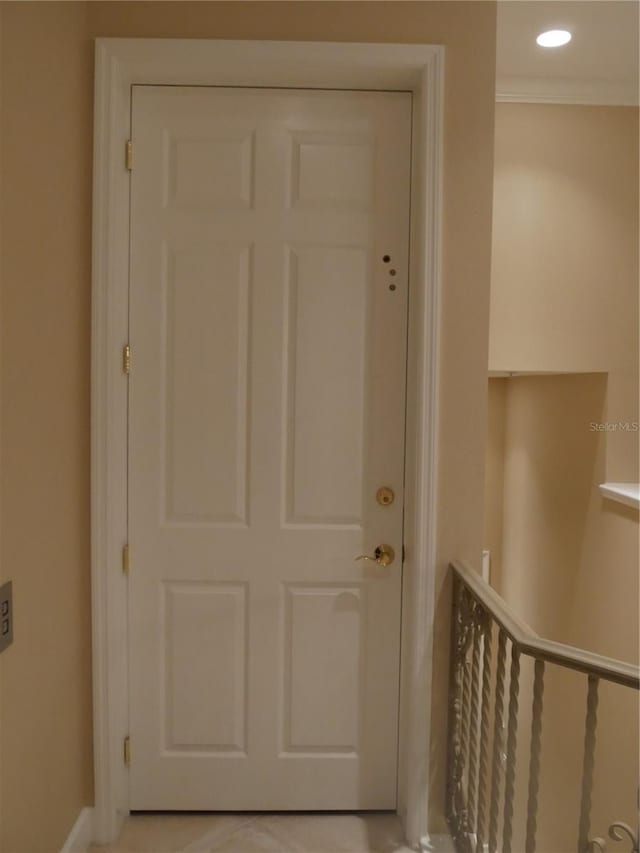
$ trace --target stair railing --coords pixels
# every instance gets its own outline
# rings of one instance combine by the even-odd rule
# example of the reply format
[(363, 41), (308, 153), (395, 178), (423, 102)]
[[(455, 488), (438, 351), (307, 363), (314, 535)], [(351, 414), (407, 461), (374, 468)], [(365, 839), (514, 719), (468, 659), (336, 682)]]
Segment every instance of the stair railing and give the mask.
[[(605, 839), (590, 837), (599, 687), (601, 681), (613, 682), (635, 690), (640, 689), (640, 667), (541, 638), (513, 612), (500, 596), (475, 572), (457, 561), (450, 566), (453, 576), (453, 599), (449, 709), (449, 731), (446, 809), (448, 823), (457, 853), (513, 853), (524, 849), (526, 853), (536, 853), (545, 664), (550, 663), (585, 674), (587, 683), (581, 800), (576, 849), (578, 853), (605, 853)], [(520, 667), (524, 655), (534, 660), (525, 843), (514, 846), (514, 803), (520, 692)], [(638, 831), (621, 822), (614, 822), (609, 829), (610, 838), (618, 841), (628, 838), (632, 853), (638, 853)], [(508, 645), (509, 649), (508, 708), (505, 716)], [(497, 630), (497, 649), (491, 648)]]

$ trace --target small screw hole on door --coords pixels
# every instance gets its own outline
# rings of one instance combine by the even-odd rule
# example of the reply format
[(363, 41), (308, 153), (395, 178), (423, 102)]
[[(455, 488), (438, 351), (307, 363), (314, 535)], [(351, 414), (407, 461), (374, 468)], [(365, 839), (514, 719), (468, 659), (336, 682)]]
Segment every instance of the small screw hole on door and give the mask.
[(389, 255), (384, 255), (383, 258), (383, 262), (385, 263), (389, 263), (391, 259)]
[(390, 284), (389, 286), (389, 290), (391, 291), (395, 291), (396, 289), (396, 285), (394, 284)]

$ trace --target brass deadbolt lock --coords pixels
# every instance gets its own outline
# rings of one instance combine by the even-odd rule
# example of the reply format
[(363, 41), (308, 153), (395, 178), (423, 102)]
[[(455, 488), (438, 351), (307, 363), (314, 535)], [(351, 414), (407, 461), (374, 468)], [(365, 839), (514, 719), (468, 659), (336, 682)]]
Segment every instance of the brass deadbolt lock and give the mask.
[(385, 486), (378, 489), (376, 493), (376, 497), (377, 501), (380, 505), (385, 506), (391, 505), (394, 501), (395, 497), (394, 491), (389, 487)]

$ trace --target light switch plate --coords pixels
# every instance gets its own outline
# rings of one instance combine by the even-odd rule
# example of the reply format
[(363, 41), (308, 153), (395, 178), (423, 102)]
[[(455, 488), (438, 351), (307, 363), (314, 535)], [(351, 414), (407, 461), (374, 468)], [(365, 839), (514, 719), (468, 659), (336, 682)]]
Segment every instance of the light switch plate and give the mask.
[(12, 586), (12, 582), (8, 582), (0, 587), (0, 652), (4, 651), (13, 641), (13, 624), (14, 620), (13, 615)]

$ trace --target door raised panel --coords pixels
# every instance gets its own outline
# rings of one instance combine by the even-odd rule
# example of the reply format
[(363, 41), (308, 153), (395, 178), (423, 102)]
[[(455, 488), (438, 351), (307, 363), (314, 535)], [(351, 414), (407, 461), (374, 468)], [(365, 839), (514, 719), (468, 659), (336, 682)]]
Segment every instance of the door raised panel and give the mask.
[(247, 623), (246, 586), (241, 584), (171, 582), (164, 585), (165, 679), (165, 703), (166, 713), (165, 750), (193, 753), (242, 752), (246, 749), (246, 687)]
[(286, 465), (286, 524), (360, 525), (363, 511), (363, 460), (366, 429), (364, 418), (366, 398), (367, 252), (362, 247), (290, 247), (287, 311), (287, 352)]
[(209, 208), (215, 205), (221, 205), (226, 208), (250, 208), (253, 204), (254, 171), (253, 167), (254, 133), (238, 133), (217, 138), (177, 138), (167, 135), (166, 146), (168, 157), (165, 188), (165, 205), (173, 205), (183, 208)]
[(373, 149), (370, 138), (366, 136), (351, 136), (343, 134), (326, 134), (300, 131), (293, 136), (292, 206), (301, 206), (356, 209), (368, 209), (373, 199)]
[(251, 247), (219, 244), (198, 250), (166, 253), (165, 343), (166, 347), (166, 522), (170, 524), (189, 522), (228, 524), (246, 524), (248, 397), (248, 335), (251, 257)]
[(363, 672), (363, 629), (365, 622), (365, 605), (364, 590), (359, 586), (336, 585), (318, 586), (292, 585), (286, 589), (285, 644), (284, 725), (283, 752), (324, 754), (357, 753), (359, 746), (361, 695)]

